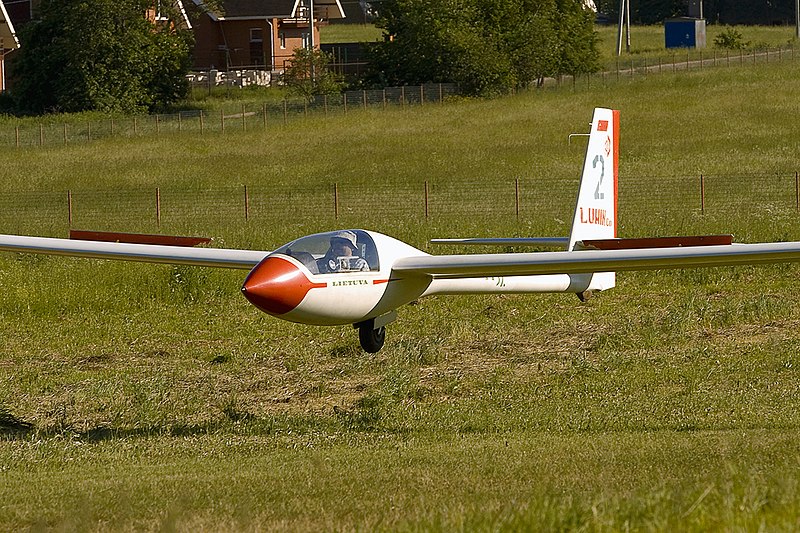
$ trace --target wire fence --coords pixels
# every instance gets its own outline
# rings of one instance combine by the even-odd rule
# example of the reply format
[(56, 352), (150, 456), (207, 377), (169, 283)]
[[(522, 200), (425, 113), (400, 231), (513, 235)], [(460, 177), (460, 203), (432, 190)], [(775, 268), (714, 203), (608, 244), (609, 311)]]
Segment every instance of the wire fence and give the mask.
[[(441, 103), (460, 92), (455, 84), (440, 83), (417, 86), (389, 87), (379, 90), (348, 91), (338, 95), (322, 95), (310, 100), (285, 100), (259, 103), (227, 104), (211, 114), (202, 110), (192, 110), (171, 114), (110, 118), (102, 120), (60, 121), (57, 116), (45, 118), (38, 122), (22, 121), (17, 125), (0, 126), (0, 147), (40, 147), (85, 142), (108, 137), (125, 137), (154, 136), (184, 132), (202, 133), (244, 131), (267, 128), (313, 114), (322, 115), (341, 113), (359, 109), (383, 109), (400, 106), (421, 106)], [(545, 80), (543, 87), (548, 88), (601, 86), (639, 77), (664, 73), (777, 62), (794, 61), (796, 56), (794, 47), (746, 51), (732, 51), (684, 49), (665, 56), (633, 56), (618, 59), (611, 68), (601, 72), (576, 76), (564, 76)]]
[(449, 97), (458, 94), (458, 87), (453, 84), (430, 84), (419, 86), (390, 87), (380, 90), (347, 91), (338, 95), (321, 95), (309, 100), (288, 100), (265, 102), (258, 104), (230, 104), (213, 113), (197, 110), (183, 111), (173, 114), (159, 114), (144, 116), (121, 117), (98, 120), (59, 122), (57, 118), (42, 120), (37, 123), (27, 121), (15, 126), (0, 127), (0, 146), (25, 147), (39, 147), (86, 142), (102, 138), (115, 137), (157, 136), (182, 132), (206, 133), (263, 129), (307, 116), (312, 113), (324, 115), (362, 109), (385, 109), (392, 107), (433, 105), (442, 103)]
[[(386, 221), (417, 223), (446, 220), (468, 220), (501, 223), (532, 220), (541, 230), (561, 233), (571, 220), (578, 183), (577, 178), (550, 179), (545, 184), (537, 179), (514, 179), (448, 182), (429, 181), (368, 186), (342, 183), (322, 183), (301, 188), (291, 185), (226, 186), (200, 189), (152, 188), (79, 189), (63, 191), (19, 191), (0, 194), (0, 224), (6, 228), (74, 227), (84, 229), (131, 231), (158, 231), (161, 225), (215, 228), (233, 222), (253, 221), (267, 225), (300, 220), (317, 220), (330, 225), (341, 223), (374, 224)], [(622, 223), (650, 229), (655, 221), (667, 228), (679, 228), (688, 220), (709, 215), (731, 221), (743, 221), (780, 216), (800, 219), (800, 177), (795, 173), (736, 176), (703, 176), (619, 177), (619, 218)]]

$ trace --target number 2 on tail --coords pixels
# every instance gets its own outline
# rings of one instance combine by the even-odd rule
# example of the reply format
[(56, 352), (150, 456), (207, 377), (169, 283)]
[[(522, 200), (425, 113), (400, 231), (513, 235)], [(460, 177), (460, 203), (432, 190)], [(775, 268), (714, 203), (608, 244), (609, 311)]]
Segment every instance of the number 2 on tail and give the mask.
[(604, 199), (604, 193), (600, 191), (604, 175), (604, 160), (603, 156), (598, 154), (595, 157), (592, 164), (592, 168), (596, 168), (599, 162), (601, 167), (600, 176), (594, 195), (594, 199)]

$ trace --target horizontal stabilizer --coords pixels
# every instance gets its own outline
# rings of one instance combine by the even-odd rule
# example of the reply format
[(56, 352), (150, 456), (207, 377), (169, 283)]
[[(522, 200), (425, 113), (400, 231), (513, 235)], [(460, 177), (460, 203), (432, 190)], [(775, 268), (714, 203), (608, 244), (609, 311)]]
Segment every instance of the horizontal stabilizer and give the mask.
[(569, 243), (569, 238), (563, 237), (534, 237), (530, 238), (449, 238), (431, 239), (430, 242), (434, 244), (483, 245), (520, 246), (542, 246), (565, 249)]

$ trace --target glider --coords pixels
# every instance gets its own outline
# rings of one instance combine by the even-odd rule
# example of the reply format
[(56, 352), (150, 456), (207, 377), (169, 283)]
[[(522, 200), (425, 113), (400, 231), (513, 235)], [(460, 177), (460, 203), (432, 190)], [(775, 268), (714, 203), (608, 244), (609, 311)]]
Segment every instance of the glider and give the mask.
[(362, 349), (374, 354), (385, 344), (385, 327), (397, 317), (397, 309), (422, 297), (440, 294), (470, 294), (572, 292), (584, 299), (589, 293), (614, 288), (616, 271), (702, 267), (800, 261), (800, 242), (733, 244), (729, 236), (678, 237), (643, 239), (617, 239), (617, 206), (619, 111), (597, 107), (594, 112), (570, 236), (566, 238), (479, 239), (445, 239), (436, 241), (466, 244), (535, 245), (561, 246), (565, 251), (452, 255), (431, 255), (379, 232), (356, 229), (341, 230), (304, 236), (272, 251), (200, 248), (150, 244), (0, 235), (0, 251), (35, 253), (243, 269), (249, 270), (241, 290), (246, 298), (259, 309), (280, 319), (311, 325), (353, 325), (358, 331)]

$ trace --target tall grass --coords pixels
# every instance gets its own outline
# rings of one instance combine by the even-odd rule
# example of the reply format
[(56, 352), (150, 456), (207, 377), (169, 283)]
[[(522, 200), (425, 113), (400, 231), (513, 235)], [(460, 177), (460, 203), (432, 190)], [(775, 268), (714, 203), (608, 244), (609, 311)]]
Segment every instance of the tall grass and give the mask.
[[(797, 381), (800, 311), (794, 298), (797, 266), (620, 274), (617, 288), (582, 305), (571, 295), (430, 298), (403, 308), (380, 354), (364, 354), (349, 327), (315, 328), (282, 322), (256, 312), (237, 294), (242, 272), (21, 255), (0, 256), (0, 529), (414, 530), (627, 529), (796, 529), (800, 501), (796, 466), (798, 415)], [(606, 105), (622, 110), (621, 188), (631, 175), (657, 199), (663, 176), (709, 174), (728, 177), (733, 191), (750, 189), (753, 174), (795, 170), (796, 63), (646, 77), (605, 87), (537, 91), (491, 101), (454, 101), (438, 106), (311, 118), (264, 131), (102, 140), (88, 144), (17, 150), (5, 147), (0, 175), (3, 192), (83, 190), (172, 187), (196, 194), (217, 186), (289, 187), (309, 192), (332, 180), (349, 187), (397, 189), (426, 180), (449, 187), (518, 176), (537, 184), (537, 194), (564, 208), (521, 217), (445, 215), (429, 219), (380, 211), (331, 217), (298, 210), (294, 217), (242, 220), (240, 212), (176, 205), (174, 219), (134, 221), (114, 207), (101, 217), (111, 230), (118, 219), (135, 230), (211, 234), (224, 246), (270, 248), (300, 235), (337, 226), (371, 226), (423, 247), (432, 235), (565, 234), (584, 147), (566, 142), (568, 133), (585, 131), (593, 105)], [(759, 216), (709, 215), (666, 216), (643, 193), (622, 208), (623, 236), (731, 230), (754, 239), (799, 238), (791, 209)], [(11, 202), (2, 213), (2, 230), (62, 236), (67, 229), (64, 215), (38, 216), (35, 204), (17, 212)]]

